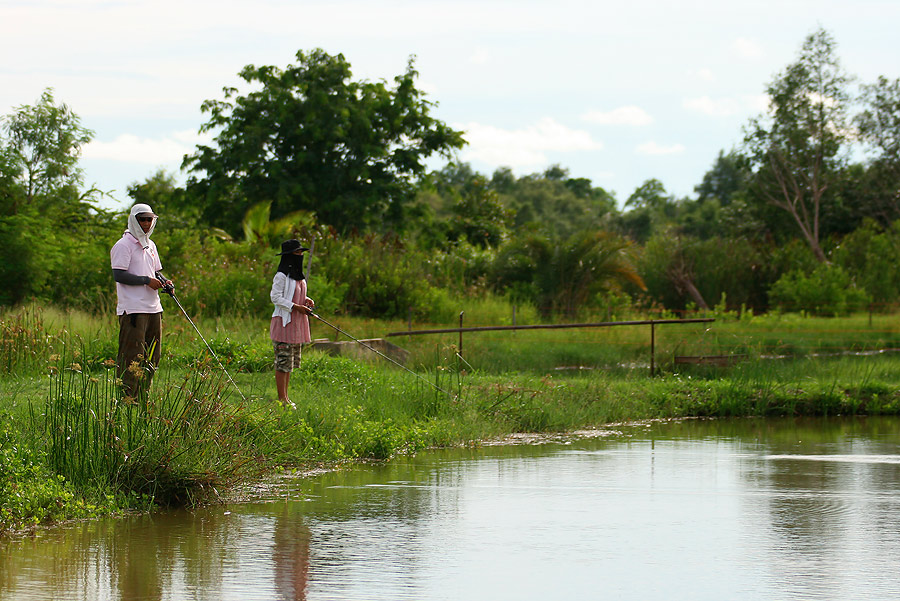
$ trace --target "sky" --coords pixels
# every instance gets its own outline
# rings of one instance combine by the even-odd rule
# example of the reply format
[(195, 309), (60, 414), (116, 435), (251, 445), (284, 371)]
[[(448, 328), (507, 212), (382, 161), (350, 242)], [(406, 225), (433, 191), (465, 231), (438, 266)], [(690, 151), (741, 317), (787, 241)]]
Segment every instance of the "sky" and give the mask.
[[(241, 85), (237, 74), (246, 64), (286, 66), (294, 62), (297, 51), (317, 48), (346, 57), (357, 80), (394, 80), (414, 55), (419, 87), (436, 104), (431, 115), (464, 132), (468, 144), (456, 157), (489, 177), (499, 167), (510, 167), (517, 176), (539, 173), (556, 164), (614, 194), (621, 205), (642, 182), (655, 177), (676, 197), (690, 197), (719, 153), (740, 146), (746, 122), (766, 109), (765, 86), (797, 56), (804, 38), (821, 26), (834, 37), (843, 67), (865, 84), (881, 76), (900, 78), (900, 0), (632, 0), (625, 2), (566, 0), (250, 0), (0, 0), (0, 116), (38, 101), (44, 88), (53, 88), (56, 101), (68, 104), (95, 135), (81, 157), (86, 183), (109, 193), (102, 205), (117, 209), (131, 205), (125, 189), (163, 169), (182, 183), (181, 159), (210, 138), (197, 132), (208, 117), (199, 110), (204, 99), (223, 99), (222, 88)], [(446, 161), (435, 158), (428, 165), (440, 169)]]

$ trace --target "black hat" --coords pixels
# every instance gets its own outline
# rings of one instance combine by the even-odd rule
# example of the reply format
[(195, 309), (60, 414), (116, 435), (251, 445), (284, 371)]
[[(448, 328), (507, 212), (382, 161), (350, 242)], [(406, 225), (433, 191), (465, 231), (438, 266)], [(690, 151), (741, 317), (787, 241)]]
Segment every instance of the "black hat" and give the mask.
[(276, 255), (282, 255), (291, 254), (298, 250), (303, 251), (309, 251), (310, 249), (302, 246), (298, 239), (292, 239), (283, 242), (281, 246), (282, 251)]

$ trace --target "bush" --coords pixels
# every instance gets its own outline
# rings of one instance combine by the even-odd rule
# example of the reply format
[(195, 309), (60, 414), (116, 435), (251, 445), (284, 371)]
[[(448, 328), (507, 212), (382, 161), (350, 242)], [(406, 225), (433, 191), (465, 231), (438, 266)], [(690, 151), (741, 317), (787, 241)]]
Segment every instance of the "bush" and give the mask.
[(340, 306), (349, 313), (386, 319), (408, 317), (410, 311), (420, 319), (431, 320), (446, 313), (446, 294), (435, 289), (425, 268), (427, 261), (423, 253), (406, 248), (398, 239), (388, 237), (367, 236), (332, 245), (327, 255), (322, 258), (328, 281), (339, 285), (345, 293)]
[(864, 309), (869, 304), (869, 298), (865, 290), (858, 288), (847, 273), (840, 266), (831, 264), (820, 264), (813, 272), (808, 275), (798, 270), (791, 271), (781, 277), (770, 289), (770, 302), (784, 311), (806, 311), (814, 315), (827, 316), (839, 316)]

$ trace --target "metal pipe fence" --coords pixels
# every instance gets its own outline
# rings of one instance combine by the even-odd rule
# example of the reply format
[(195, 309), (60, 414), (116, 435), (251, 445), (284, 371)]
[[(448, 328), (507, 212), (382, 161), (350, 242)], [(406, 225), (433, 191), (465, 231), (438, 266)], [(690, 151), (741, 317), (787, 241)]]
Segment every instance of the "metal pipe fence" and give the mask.
[(422, 330), (411, 330), (392, 332), (383, 335), (387, 337), (459, 333), (458, 352), (462, 357), (463, 347), (463, 333), (472, 333), (494, 331), (538, 330), (586, 328), (596, 328), (626, 326), (650, 326), (650, 371), (651, 377), (655, 372), (655, 345), (656, 333), (655, 329), (657, 325), (698, 323), (704, 323), (715, 322), (714, 318), (668, 319), (577, 323), (524, 325), (489, 326), (463, 327), (464, 310), (459, 316), (460, 327), (454, 328), (449, 328)]

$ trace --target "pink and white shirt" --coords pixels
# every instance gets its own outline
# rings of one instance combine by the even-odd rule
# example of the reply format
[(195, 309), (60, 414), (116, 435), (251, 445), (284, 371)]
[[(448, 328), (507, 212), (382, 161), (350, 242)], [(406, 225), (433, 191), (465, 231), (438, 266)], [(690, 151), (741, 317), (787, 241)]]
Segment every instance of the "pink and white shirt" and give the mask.
[[(155, 273), (162, 268), (155, 243), (148, 238), (148, 246), (143, 248), (136, 238), (129, 232), (125, 232), (122, 237), (115, 243), (110, 252), (112, 269), (120, 269), (139, 276), (146, 276), (155, 279)], [(116, 288), (118, 300), (116, 311), (117, 315), (137, 313), (158, 313), (163, 311), (158, 292), (148, 286), (130, 286), (116, 282)]]

